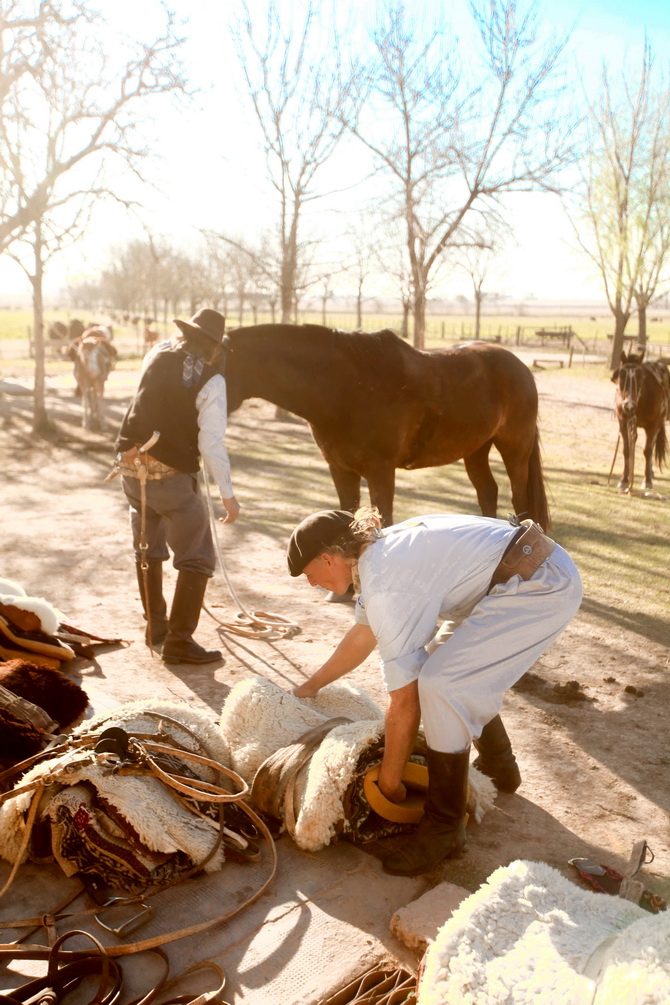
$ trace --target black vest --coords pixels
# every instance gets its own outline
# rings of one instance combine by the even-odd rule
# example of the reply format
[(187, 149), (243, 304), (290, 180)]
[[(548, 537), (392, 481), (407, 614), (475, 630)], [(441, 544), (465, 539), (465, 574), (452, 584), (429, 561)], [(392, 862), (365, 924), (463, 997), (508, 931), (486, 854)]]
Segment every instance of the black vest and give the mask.
[(147, 442), (155, 431), (160, 432), (160, 438), (150, 450), (150, 455), (182, 472), (195, 473), (199, 470), (198, 429), (196, 399), (199, 392), (216, 371), (199, 356), (189, 353), (186, 349), (170, 344), (155, 351), (140, 379), (139, 386), (122, 422), (116, 444), (117, 450), (122, 451)]

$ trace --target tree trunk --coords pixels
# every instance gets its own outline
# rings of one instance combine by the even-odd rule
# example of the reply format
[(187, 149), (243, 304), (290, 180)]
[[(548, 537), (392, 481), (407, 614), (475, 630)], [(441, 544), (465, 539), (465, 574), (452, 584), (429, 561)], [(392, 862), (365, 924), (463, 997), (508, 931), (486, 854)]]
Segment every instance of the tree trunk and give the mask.
[(625, 329), (628, 321), (629, 315), (620, 310), (614, 310), (615, 324), (615, 329), (612, 342), (612, 347), (610, 361), (610, 369), (614, 369), (619, 365), (621, 354), (623, 350)]
[(414, 305), (413, 313), (414, 319), (414, 334), (413, 343), (416, 349), (423, 350), (425, 347), (425, 332), (426, 300), (425, 291), (422, 286), (421, 288), (415, 288), (413, 297)]
[(480, 337), (481, 314), (482, 300), (482, 296), (480, 290), (475, 289), (475, 328), (474, 337), (477, 341)]
[(40, 219), (35, 225), (34, 260), (34, 275), (30, 277), (32, 288), (33, 312), (33, 331), (35, 366), (34, 375), (34, 405), (32, 433), (39, 435), (47, 431), (49, 423), (45, 405), (45, 356), (44, 335), (43, 292), (42, 232)]
[(362, 304), (363, 300), (362, 293), (362, 280), (359, 280), (357, 294), (357, 327), (360, 331), (362, 328)]
[(647, 327), (646, 322), (647, 318), (646, 313), (647, 305), (638, 301), (638, 345), (643, 348), (646, 347), (648, 339), (647, 334)]
[(409, 300), (402, 300), (402, 307), (403, 312), (402, 319), (402, 338), (409, 339), (409, 324), (410, 304)]

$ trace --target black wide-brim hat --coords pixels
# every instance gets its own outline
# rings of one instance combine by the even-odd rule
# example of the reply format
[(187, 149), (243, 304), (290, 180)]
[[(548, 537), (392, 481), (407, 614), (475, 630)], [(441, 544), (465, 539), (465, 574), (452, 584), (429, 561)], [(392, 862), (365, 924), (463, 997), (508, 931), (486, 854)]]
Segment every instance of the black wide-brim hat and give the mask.
[(312, 514), (303, 520), (293, 531), (287, 549), (287, 558), (290, 575), (294, 577), (301, 575), (308, 564), (322, 553), (349, 529), (355, 517), (351, 512), (340, 510), (324, 510)]
[(221, 343), (225, 332), (225, 317), (219, 312), (213, 309), (203, 308), (196, 312), (188, 322), (178, 319), (173, 319), (175, 325), (185, 334), (192, 332), (203, 334), (217, 343)]

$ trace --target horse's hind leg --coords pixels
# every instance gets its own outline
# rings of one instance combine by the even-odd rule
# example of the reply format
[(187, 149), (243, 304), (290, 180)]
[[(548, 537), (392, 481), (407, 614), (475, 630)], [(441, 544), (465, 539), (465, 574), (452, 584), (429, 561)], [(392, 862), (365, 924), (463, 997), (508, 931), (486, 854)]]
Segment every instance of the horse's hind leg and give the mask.
[(467, 474), (476, 491), (478, 501), (482, 515), (488, 517), (496, 517), (497, 512), (498, 487), (492, 473), (489, 462), (489, 455), (492, 444), (492, 439), (463, 459)]
[(644, 449), (645, 467), (645, 472), (641, 487), (644, 492), (651, 492), (653, 488), (653, 457), (658, 431), (652, 431), (646, 428), (646, 440)]

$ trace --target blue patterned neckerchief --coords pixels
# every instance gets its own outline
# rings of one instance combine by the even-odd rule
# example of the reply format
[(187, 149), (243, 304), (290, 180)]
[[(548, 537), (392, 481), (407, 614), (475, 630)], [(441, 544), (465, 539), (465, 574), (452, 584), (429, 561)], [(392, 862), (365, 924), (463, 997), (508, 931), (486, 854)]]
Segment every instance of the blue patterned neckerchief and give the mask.
[(204, 358), (198, 354), (193, 354), (187, 353), (183, 365), (182, 380), (185, 387), (194, 387), (199, 381), (205, 368), (206, 362)]

